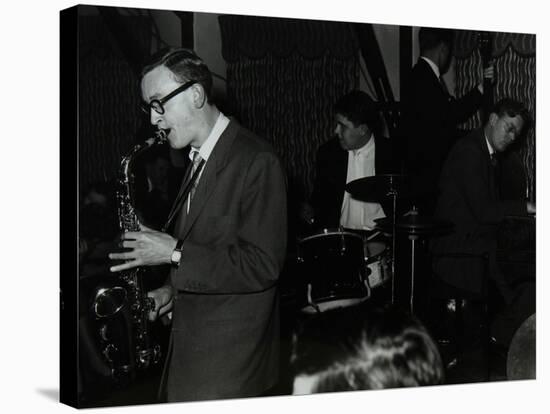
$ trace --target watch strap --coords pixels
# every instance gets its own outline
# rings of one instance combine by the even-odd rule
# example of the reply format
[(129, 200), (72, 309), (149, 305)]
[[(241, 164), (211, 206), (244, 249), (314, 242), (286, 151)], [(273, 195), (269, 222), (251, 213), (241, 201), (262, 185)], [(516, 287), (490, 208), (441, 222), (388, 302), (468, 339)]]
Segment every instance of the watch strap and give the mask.
[(178, 239), (175, 247), (174, 250), (180, 251), (181, 253), (183, 245), (184, 241), (182, 239)]
[(172, 253), (171, 258), (171, 265), (174, 267), (179, 267), (180, 262), (181, 258), (181, 254), (183, 246), (183, 240), (179, 239), (178, 239), (175, 247)]

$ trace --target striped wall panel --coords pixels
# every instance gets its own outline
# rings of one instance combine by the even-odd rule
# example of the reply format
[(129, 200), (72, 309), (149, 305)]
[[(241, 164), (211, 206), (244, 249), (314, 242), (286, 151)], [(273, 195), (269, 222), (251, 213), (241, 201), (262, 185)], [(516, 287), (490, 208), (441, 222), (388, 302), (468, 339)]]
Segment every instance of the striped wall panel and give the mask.
[(242, 58), (228, 64), (227, 73), (229, 98), (237, 116), (244, 125), (259, 135), (271, 142), (283, 161), (293, 190), (306, 197), (312, 190), (314, 176), (315, 156), (317, 148), (331, 137), (334, 126), (332, 112), (332, 106), (337, 99), (351, 89), (358, 87), (359, 77), (359, 66), (358, 55), (345, 59), (338, 59), (326, 54), (315, 59), (305, 58), (294, 53), (285, 57), (274, 57), (271, 53), (259, 59)]
[[(121, 158), (136, 142), (136, 134), (144, 122), (139, 109), (140, 95), (138, 78), (135, 72), (121, 52), (119, 46), (107, 27), (99, 16), (81, 16), (79, 22), (79, 56), (78, 117), (79, 181), (83, 189), (89, 183), (110, 181), (116, 177)], [(149, 45), (150, 22), (146, 19), (128, 17), (132, 25), (132, 34), (144, 44)]]

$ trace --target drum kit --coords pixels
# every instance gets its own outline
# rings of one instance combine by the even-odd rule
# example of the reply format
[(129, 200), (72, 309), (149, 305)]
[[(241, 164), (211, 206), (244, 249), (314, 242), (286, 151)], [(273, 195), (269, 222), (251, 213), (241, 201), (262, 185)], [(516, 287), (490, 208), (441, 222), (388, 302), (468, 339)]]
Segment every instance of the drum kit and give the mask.
[(355, 230), (341, 229), (324, 229), (323, 231), (304, 238), (300, 241), (298, 259), (299, 263), (305, 266), (307, 277), (304, 294), (305, 300), (302, 310), (306, 313), (313, 313), (322, 312), (330, 309), (358, 304), (363, 302), (370, 298), (372, 290), (386, 283), (389, 278), (388, 265), (388, 246), (383, 240), (370, 241), (366, 235)]
[[(391, 287), (391, 303), (405, 308), (414, 314), (415, 298), (418, 288), (417, 284), (420, 256), (424, 253), (418, 244), (430, 236), (452, 230), (452, 223), (421, 215), (415, 208), (404, 215), (397, 217), (397, 200), (416, 196), (410, 190), (411, 186), (407, 176), (394, 174), (384, 174), (354, 180), (346, 185), (346, 190), (356, 199), (369, 202), (380, 202), (390, 199), (393, 205), (391, 217), (374, 220), (377, 226), (371, 231), (360, 231), (342, 228), (326, 229), (298, 241), (298, 262), (303, 266), (306, 277), (303, 286), (301, 311), (307, 313), (314, 313), (364, 302), (370, 298), (372, 293), (383, 287)], [(408, 262), (408, 266), (399, 266), (408, 271), (396, 273), (396, 262)], [(408, 248), (398, 247), (397, 240), (403, 240), (405, 236), (408, 241)], [(404, 251), (408, 254), (398, 253)]]

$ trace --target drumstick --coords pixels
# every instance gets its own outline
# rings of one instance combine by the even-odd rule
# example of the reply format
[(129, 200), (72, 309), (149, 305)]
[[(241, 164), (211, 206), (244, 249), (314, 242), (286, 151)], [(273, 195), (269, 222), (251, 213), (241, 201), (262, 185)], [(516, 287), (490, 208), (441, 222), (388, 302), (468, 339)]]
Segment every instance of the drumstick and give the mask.
[(367, 240), (365, 241), (368, 241), (372, 239), (378, 235), (382, 233), (379, 231), (378, 231), (374, 233), (365, 239)]

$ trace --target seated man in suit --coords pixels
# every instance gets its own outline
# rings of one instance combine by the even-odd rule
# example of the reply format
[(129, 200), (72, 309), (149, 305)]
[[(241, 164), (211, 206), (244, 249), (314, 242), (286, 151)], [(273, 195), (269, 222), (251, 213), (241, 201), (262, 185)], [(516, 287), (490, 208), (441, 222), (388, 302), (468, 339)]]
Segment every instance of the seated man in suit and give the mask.
[(445, 282), (469, 293), (478, 294), (483, 292), (485, 269), (483, 261), (475, 258), (451, 257), (445, 255), (455, 254), (488, 254), (487, 273), (490, 278), (495, 281), (499, 291), (507, 304), (512, 303), (519, 293), (513, 280), (505, 280), (502, 273), (498, 268), (496, 258), (497, 236), (497, 226), (508, 215), (526, 215), (535, 213), (535, 206), (531, 201), (501, 199), (498, 189), (497, 180), (499, 168), (498, 156), (505, 151), (526, 129), (529, 118), (527, 109), (520, 103), (510, 99), (503, 99), (493, 107), (484, 126), (457, 142), (450, 152), (443, 167), (439, 183), (440, 194), (437, 202), (435, 214), (437, 218), (451, 221), (455, 226), (452, 232), (432, 240), (432, 250), (434, 254), (434, 272)]
[(381, 389), (443, 384), (444, 374), (442, 361), (436, 345), (423, 325), (414, 317), (396, 308), (369, 309), (364, 306), (356, 306), (322, 313), (306, 321), (296, 330), (293, 340), (292, 365), (294, 372), (293, 395), (341, 391)]
[(312, 208), (306, 211), (305, 218), (319, 228), (338, 227), (361, 230), (373, 230), (375, 219), (385, 217), (390, 212), (378, 202), (364, 202), (354, 199), (345, 189), (346, 184), (356, 179), (392, 172), (393, 160), (389, 140), (381, 135), (381, 120), (373, 100), (364, 91), (354, 90), (339, 99), (334, 106), (335, 120), (335, 137), (324, 144), (318, 149), (316, 165), (316, 178), (311, 200)]
[[(408, 173), (412, 175), (415, 188), (422, 196), (417, 205), (423, 214), (433, 215), (437, 191), (437, 182), (442, 165), (453, 143), (462, 135), (458, 129), (458, 124), (465, 121), (478, 110), (483, 102), (483, 81), (465, 95), (456, 98), (450, 94), (443, 77), (450, 67), (454, 38), (454, 31), (450, 29), (434, 28), (421, 28), (419, 32), (420, 57), (409, 75), (404, 87), (402, 116), (403, 130), (402, 134), (406, 139), (404, 148), (406, 152), (404, 156)], [(493, 66), (484, 69), (484, 78), (493, 79)]]
[(183, 183), (163, 231), (156, 231), (142, 225), (141, 230), (122, 234), (123, 247), (132, 250), (122, 253), (111, 253), (111, 259), (126, 261), (111, 267), (113, 272), (144, 266), (171, 265), (170, 279), (166, 285), (149, 293), (156, 303), (153, 317), (172, 311), (172, 330), (160, 394), (170, 402), (255, 396), (262, 395), (277, 383), (279, 364), (279, 313), (277, 294), (277, 283), (286, 253), (286, 185), (284, 172), (278, 157), (268, 143), (223, 114), (212, 101), (212, 75), (204, 61), (189, 49), (170, 49), (155, 56), (142, 72), (141, 94), (152, 124), (166, 132), (169, 145), (176, 150), (191, 147), (192, 166)]

